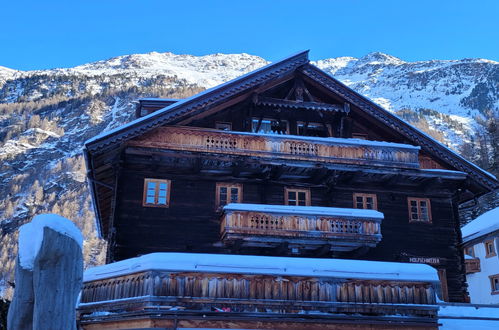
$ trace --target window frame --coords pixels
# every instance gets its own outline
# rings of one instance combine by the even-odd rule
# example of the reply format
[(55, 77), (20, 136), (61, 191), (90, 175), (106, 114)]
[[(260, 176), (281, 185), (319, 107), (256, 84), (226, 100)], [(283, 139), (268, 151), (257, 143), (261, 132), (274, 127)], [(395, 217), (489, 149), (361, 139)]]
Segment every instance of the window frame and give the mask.
[[(280, 120), (280, 122), (285, 123), (286, 128), (285, 129), (285, 133), (264, 132), (261, 132), (261, 123), (258, 132), (255, 131), (256, 129), (256, 126), (254, 130), (253, 124), (256, 120), (257, 124), (260, 122), (260, 117), (251, 117), (251, 125), (250, 125), (252, 134), (253, 133), (259, 134), (266, 134), (285, 135), (289, 135), (290, 131), (289, 126), (290, 128), (289, 121), (287, 120)], [(262, 123), (264, 121), (270, 121), (270, 122), (274, 121), (279, 122), (279, 120), (278, 119), (263, 117), (264, 118), (261, 118)]]
[(298, 193), (301, 192), (305, 192), (305, 206), (311, 206), (311, 193), (309, 188), (299, 188), (289, 187), (285, 187), (284, 190), (284, 201), (285, 205), (290, 206), (301, 206), (299, 205), (290, 205), (289, 202), (288, 193), (291, 192), (295, 192), (296, 194), (296, 199), (298, 202)]
[[(473, 245), (471, 246), (465, 247), (464, 250), (464, 254), (472, 257), (475, 258), (475, 254), (474, 247)], [(469, 249), (471, 252), (471, 254), (467, 253), (468, 251)]]
[[(495, 256), (497, 255), (495, 245), (494, 239), (491, 239), (484, 241), (485, 252), (485, 256), (486, 258), (490, 258)], [(492, 251), (490, 253), (488, 247), (489, 245), (492, 247)]]
[[(325, 137), (332, 137), (332, 129), (331, 124), (325, 124), (318, 122), (308, 122), (308, 124), (304, 121), (297, 121), (296, 124), (296, 135), (303, 136), (308, 136), (306, 135), (300, 134), (300, 125), (302, 125), (304, 127), (305, 124), (307, 124), (307, 131), (310, 124), (320, 126), (325, 133), (327, 129), (327, 136)], [(325, 125), (326, 127), (323, 126)]]
[[(154, 207), (169, 208), (170, 206), (171, 182), (171, 180), (167, 179), (144, 178), (143, 199), (142, 207)], [(159, 187), (161, 183), (166, 183), (167, 187), (166, 200), (166, 204), (158, 204), (159, 192)], [(148, 185), (149, 182), (153, 182), (156, 184), (155, 191), (154, 200), (156, 201), (153, 203), (147, 203), (147, 199)]]
[[(410, 223), (424, 223), (431, 224), (432, 220), (431, 203), (429, 198), (428, 198), (407, 197), (408, 214)], [(428, 220), (420, 220), (421, 218), (421, 207), (420, 202), (421, 202), (424, 201), (428, 204), (427, 205)], [(417, 204), (418, 218), (417, 220), (412, 219), (411, 205), (411, 201), (416, 201)]]
[(370, 209), (366, 208), (367, 204), (367, 198), (369, 197), (373, 198), (373, 209), (371, 210), (378, 210), (377, 197), (377, 195), (375, 194), (361, 193), (353, 193), (353, 207), (357, 209), (358, 209), (357, 204), (357, 197), (362, 197), (363, 201), (363, 209), (369, 210)]
[(494, 284), (494, 280), (497, 280), (499, 284), (499, 274), (495, 274), (493, 275), (489, 275), (489, 277), (491, 288), (491, 294), (494, 295), (499, 294), (499, 289), (496, 290)]
[[(232, 131), (232, 124), (233, 123), (229, 122), (216, 121), (215, 124), (215, 129), (218, 129), (224, 131)], [(224, 127), (228, 127), (228, 129), (222, 128), (222, 126)]]
[(227, 188), (228, 193), (229, 193), (231, 188), (237, 188), (238, 190), (238, 194), (237, 203), (241, 203), (242, 202), (243, 190), (243, 184), (239, 183), (238, 183), (217, 182), (216, 185), (215, 208), (218, 210), (222, 209), (224, 206), (230, 204), (231, 196), (231, 194), (228, 194), (227, 201), (227, 203), (223, 205), (220, 205), (220, 188), (224, 187)]

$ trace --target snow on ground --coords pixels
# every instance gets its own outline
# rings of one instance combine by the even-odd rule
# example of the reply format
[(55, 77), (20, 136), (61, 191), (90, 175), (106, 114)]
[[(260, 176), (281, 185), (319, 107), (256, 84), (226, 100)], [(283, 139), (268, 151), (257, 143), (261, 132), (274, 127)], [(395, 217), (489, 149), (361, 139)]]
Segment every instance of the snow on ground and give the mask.
[(499, 207), (496, 208), (485, 213), (475, 219), (466, 225), (461, 229), (463, 238), (463, 242), (467, 242), (473, 239), (492, 232), (498, 230), (499, 230)]
[(83, 241), (83, 237), (80, 231), (73, 222), (65, 218), (55, 214), (42, 214), (34, 217), (32, 221), (20, 227), (19, 232), (19, 256), (20, 266), (25, 269), (32, 269), (34, 264), (35, 259), (41, 246), (43, 239), (43, 231), (45, 227), (50, 228), (62, 234), (73, 238), (82, 248)]
[(445, 330), (486, 330), (499, 329), (499, 306), (493, 305), (482, 305), (450, 304), (441, 304), (439, 311), (439, 323), (443, 324), (438, 329)]

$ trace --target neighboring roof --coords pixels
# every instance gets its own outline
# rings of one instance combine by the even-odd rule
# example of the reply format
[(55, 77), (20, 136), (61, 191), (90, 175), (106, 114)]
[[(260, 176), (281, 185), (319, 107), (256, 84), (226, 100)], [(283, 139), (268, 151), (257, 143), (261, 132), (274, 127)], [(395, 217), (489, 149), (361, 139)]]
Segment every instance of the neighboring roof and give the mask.
[(271, 213), (282, 214), (297, 214), (306, 215), (329, 216), (354, 217), (357, 218), (382, 219), (384, 218), (384, 214), (375, 210), (361, 209), (339, 208), (329, 207), (307, 206), (276, 205), (260, 204), (230, 203), (223, 208), (225, 212), (230, 211), (247, 211)]
[(439, 280), (436, 270), (429, 265), (404, 263), (355, 260), (282, 257), (212, 254), (176, 253), (153, 253), (142, 256), (88, 269), (85, 271), (83, 281), (86, 282), (151, 270), (160, 270), (178, 272), (222, 273), (275, 275), (288, 276), (301, 276), (376, 280), (413, 281), (421, 282), (426, 281), (435, 282)]
[(461, 228), (463, 239), (463, 243), (466, 243), (477, 238), (484, 236), (496, 231), (499, 231), (499, 207), (498, 207), (483, 214), (463, 227)]

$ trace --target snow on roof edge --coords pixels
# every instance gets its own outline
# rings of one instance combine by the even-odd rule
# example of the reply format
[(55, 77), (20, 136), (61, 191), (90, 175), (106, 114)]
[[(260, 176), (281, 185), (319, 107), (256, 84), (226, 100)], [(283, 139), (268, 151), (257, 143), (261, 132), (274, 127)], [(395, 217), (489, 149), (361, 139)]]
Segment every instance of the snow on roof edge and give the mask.
[(439, 282), (437, 271), (429, 265), (404, 263), (339, 259), (300, 258), (292, 257), (277, 257), (238, 255), (210, 254), (182, 253), (153, 253), (138, 257), (88, 269), (84, 273), (84, 282), (88, 282), (112, 277), (121, 276), (144, 271), (153, 270), (180, 272), (186, 271), (208, 273), (228, 273), (297, 276), (324, 277), (335, 278), (385, 280), (408, 281), (424, 281)]
[(463, 238), (463, 243), (469, 242), (479, 237), (484, 236), (493, 232), (499, 230), (499, 206), (479, 216), (474, 220), (462, 227), (461, 230)]

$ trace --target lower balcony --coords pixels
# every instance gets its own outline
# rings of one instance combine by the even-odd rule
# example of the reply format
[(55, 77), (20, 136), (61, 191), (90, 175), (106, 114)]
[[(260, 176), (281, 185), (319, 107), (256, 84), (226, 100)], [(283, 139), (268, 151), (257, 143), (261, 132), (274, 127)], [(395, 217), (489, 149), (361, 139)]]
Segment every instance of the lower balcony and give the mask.
[(159, 329), (196, 328), (297, 329), (397, 329), (403, 327), (422, 329), (438, 329), (436, 295), (439, 290), (438, 274), (428, 265), (356, 260), (326, 259), (178, 253), (154, 253), (90, 269), (85, 272), (80, 300), (77, 307), (80, 329)]
[(465, 256), (465, 263), (466, 274), (470, 274), (480, 272), (481, 268), (480, 267), (480, 259), (478, 258), (466, 258), (468, 256)]
[(321, 207), (248, 204), (229, 204), (224, 207), (221, 222), (221, 240), (226, 245), (236, 245), (267, 248), (277, 247), (281, 245), (285, 245), (296, 253), (302, 250), (325, 249), (332, 251), (351, 251), (361, 248), (368, 248), (375, 247), (382, 239), (380, 227), (383, 216), (381, 212), (373, 210)]

